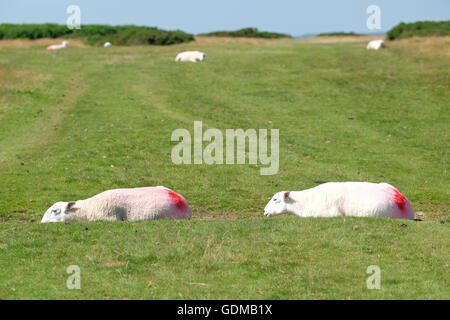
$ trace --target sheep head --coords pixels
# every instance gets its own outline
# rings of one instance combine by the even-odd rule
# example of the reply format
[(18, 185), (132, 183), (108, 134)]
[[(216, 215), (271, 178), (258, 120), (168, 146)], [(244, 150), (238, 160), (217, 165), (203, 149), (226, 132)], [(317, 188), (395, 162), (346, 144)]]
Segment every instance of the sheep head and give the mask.
[(53, 222), (65, 222), (67, 219), (70, 212), (76, 210), (75, 206), (74, 208), (75, 202), (58, 202), (54, 204), (45, 212), (45, 213), (41, 221), (41, 223)]
[(290, 198), (290, 192), (288, 191), (282, 191), (275, 194), (268, 203), (264, 209), (264, 214), (266, 217), (270, 217), (274, 216), (288, 212), (288, 205), (294, 201)]

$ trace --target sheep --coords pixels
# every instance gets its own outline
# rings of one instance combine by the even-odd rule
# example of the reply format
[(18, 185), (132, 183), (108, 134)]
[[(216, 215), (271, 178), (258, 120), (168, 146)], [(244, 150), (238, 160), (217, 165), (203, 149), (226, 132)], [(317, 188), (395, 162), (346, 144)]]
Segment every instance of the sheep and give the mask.
[(184, 51), (186, 52), (182, 52), (177, 55), (175, 61), (191, 62), (204, 61), (206, 54), (202, 52), (196, 51)]
[(105, 42), (104, 45), (104, 47), (109, 47), (113, 45), (109, 42)]
[(366, 48), (368, 49), (379, 50), (381, 48), (385, 48), (385, 45), (383, 40), (373, 40), (369, 42)]
[(47, 50), (56, 50), (63, 49), (67, 47), (69, 43), (68, 41), (63, 41), (62, 44), (58, 45), (52, 45), (48, 47), (47, 46)]
[(51, 206), (45, 213), (40, 223), (53, 222), (93, 221), (97, 220), (114, 221), (130, 221), (164, 219), (190, 219), (192, 216), (192, 211), (184, 198), (175, 192), (163, 186), (150, 187), (123, 189), (116, 189), (105, 191), (88, 199), (69, 202), (58, 202)]
[(313, 188), (301, 191), (284, 191), (276, 193), (268, 203), (264, 210), (264, 216), (270, 217), (285, 213), (292, 213), (300, 217), (329, 217), (344, 216), (367, 217), (400, 218), (398, 219), (414, 219), (414, 212), (407, 198), (403, 195), (394, 187), (386, 183), (352, 182), (330, 182), (319, 185)]

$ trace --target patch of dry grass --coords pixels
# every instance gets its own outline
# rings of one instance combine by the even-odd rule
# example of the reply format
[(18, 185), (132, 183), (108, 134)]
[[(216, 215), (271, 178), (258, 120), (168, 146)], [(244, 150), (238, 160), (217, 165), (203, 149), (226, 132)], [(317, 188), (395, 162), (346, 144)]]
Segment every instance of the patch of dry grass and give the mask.
[[(392, 47), (405, 53), (416, 55), (424, 55), (444, 58), (444, 60), (450, 58), (450, 36), (437, 37), (433, 37), (416, 37), (392, 41), (387, 43), (388, 48)], [(447, 62), (450, 60), (446, 60)]]
[(118, 261), (108, 261), (101, 263), (101, 266), (108, 267), (122, 266), (127, 264), (126, 262)]
[(70, 39), (54, 38), (56, 39), (50, 38), (43, 38), (41, 39), (32, 40), (26, 39), (14, 39), (0, 40), (0, 50), (4, 49), (15, 48), (28, 48), (41, 46), (44, 47), (55, 44), (61, 44), (63, 40), (69, 41), (69, 47), (88, 47), (84, 43), (84, 39)]
[(29, 69), (13, 68), (9, 66), (3, 65), (0, 64), (0, 90), (13, 90), (17, 89), (24, 90), (33, 90), (38, 89), (43, 87), (42, 82), (51, 79), (51, 75), (47, 74), (39, 73)]
[(218, 44), (218, 43), (237, 44), (263, 45), (271, 44), (272, 45), (277, 45), (281, 43), (292, 43), (293, 39), (288, 38), (276, 39), (253, 38), (241, 37), (233, 37), (211, 36), (195, 36), (195, 42), (199, 44)]
[(274, 45), (298, 43), (339, 43), (362, 42), (368, 42), (372, 40), (379, 39), (384, 39), (384, 36), (320, 36), (308, 38), (294, 39), (290, 38), (274, 39), (253, 38), (239, 37), (226, 37), (204, 36), (196, 36), (195, 39), (196, 43), (201, 44), (210, 44), (225, 43), (238, 44), (261, 45)]
[(316, 37), (307, 38), (301, 39), (297, 39), (296, 41), (308, 43), (341, 43), (362, 42), (368, 42), (374, 40), (380, 39), (384, 39), (384, 36), (318, 36)]

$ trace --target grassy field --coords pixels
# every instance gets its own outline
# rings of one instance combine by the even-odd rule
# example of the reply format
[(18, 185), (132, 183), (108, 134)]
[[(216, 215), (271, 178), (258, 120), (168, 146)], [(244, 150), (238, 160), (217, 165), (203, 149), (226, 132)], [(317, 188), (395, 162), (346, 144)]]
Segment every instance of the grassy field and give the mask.
[[(276, 299), (315, 298), (359, 299), (364, 298), (450, 298), (448, 261), (450, 257), (449, 181), (449, 37), (427, 39), (429, 46), (423, 47), (418, 39), (399, 40), (380, 51), (366, 51), (364, 40), (331, 43), (295, 40), (208, 41), (165, 47), (127, 47), (95, 48), (73, 46), (58, 52), (47, 52), (41, 42), (0, 41), (0, 227), (0, 298), (272, 298)], [(408, 197), (416, 211), (424, 211), (420, 222), (394, 220), (263, 218), (262, 209), (276, 190), (299, 190), (315, 186), (320, 181), (388, 181)], [(133, 223), (86, 223), (41, 225), (37, 223), (47, 208), (56, 201), (84, 199), (108, 188), (164, 185), (182, 194), (193, 209), (193, 221), (160, 221)], [(280, 169), (277, 175), (261, 176), (257, 165), (173, 165), (170, 154), (175, 143), (169, 140), (174, 129), (185, 128), (193, 132), (193, 120), (203, 120), (203, 128), (280, 129)], [(176, 52), (197, 48), (208, 53), (205, 63), (174, 63)], [(66, 290), (66, 267), (80, 265), (82, 276), (82, 290)], [(367, 290), (366, 285), (366, 268), (374, 263), (382, 269), (381, 290)]]

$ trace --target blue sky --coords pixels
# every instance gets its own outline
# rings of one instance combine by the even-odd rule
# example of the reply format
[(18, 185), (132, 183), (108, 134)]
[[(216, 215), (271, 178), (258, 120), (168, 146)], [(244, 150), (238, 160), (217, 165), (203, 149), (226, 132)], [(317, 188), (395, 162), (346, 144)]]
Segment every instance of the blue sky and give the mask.
[(66, 8), (73, 3), (81, 8), (81, 24), (107, 24), (114, 25), (129, 24), (155, 26), (165, 29), (179, 29), (192, 33), (198, 33), (219, 30), (231, 30), (246, 27), (256, 27), (263, 30), (287, 33), (295, 36), (304, 34), (334, 31), (353, 31), (363, 33), (372, 32), (366, 28), (366, 8), (370, 5), (378, 5), (381, 10), (381, 32), (386, 31), (400, 22), (410, 22), (422, 20), (450, 20), (450, 0), (311, 0), (307, 1), (295, 0), (163, 0), (156, 1), (150, 0), (6, 0), (0, 0), (0, 23), (36, 23), (51, 22), (64, 24), (69, 16), (66, 12)]

